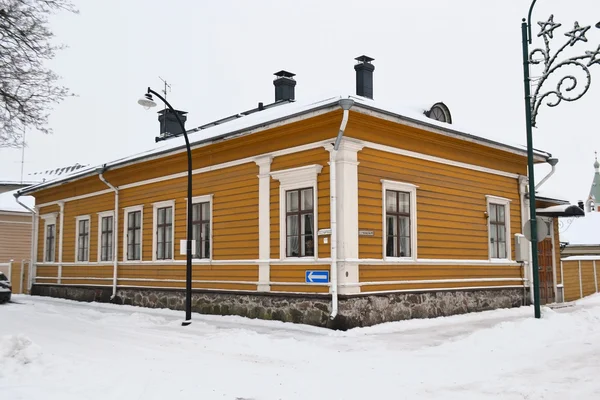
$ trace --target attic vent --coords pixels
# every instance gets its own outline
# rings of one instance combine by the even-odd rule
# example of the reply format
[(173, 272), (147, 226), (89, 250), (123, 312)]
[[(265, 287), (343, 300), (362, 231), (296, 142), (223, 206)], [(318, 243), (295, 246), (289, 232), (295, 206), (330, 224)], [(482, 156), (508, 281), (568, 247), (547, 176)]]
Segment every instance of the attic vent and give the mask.
[(447, 123), (452, 124), (452, 120), (450, 112), (447, 106), (443, 102), (438, 102), (433, 105), (430, 110), (424, 112), (425, 115), (430, 118), (438, 121)]

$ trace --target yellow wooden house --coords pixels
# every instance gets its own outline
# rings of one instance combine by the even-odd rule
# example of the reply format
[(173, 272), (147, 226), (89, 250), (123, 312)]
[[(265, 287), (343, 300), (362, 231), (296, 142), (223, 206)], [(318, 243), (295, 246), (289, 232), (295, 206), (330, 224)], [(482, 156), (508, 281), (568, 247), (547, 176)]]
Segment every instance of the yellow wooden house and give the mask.
[[(447, 315), (494, 308), (519, 306), (528, 302), (531, 277), (520, 233), (528, 217), (526, 148), (509, 145), (454, 128), (449, 108), (440, 102), (421, 112), (397, 109), (373, 101), (373, 60), (362, 55), (355, 66), (357, 95), (333, 97), (309, 104), (294, 100), (295, 75), (282, 70), (275, 75), (276, 102), (187, 131), (192, 142), (194, 208), (187, 211), (186, 154), (182, 136), (171, 138), (152, 151), (105, 164), (21, 190), (20, 194), (36, 197), (35, 238), (30, 285), (34, 294), (153, 307), (183, 308), (185, 279), (186, 212), (192, 212), (194, 237), (193, 284), (193, 310), (204, 313), (231, 314), (345, 328), (401, 319)], [(536, 150), (535, 163), (545, 163), (552, 155)], [(169, 123), (168, 113), (161, 113), (161, 129)], [(558, 237), (552, 236), (552, 246), (558, 246)], [(553, 291), (559, 282), (553, 278)]]

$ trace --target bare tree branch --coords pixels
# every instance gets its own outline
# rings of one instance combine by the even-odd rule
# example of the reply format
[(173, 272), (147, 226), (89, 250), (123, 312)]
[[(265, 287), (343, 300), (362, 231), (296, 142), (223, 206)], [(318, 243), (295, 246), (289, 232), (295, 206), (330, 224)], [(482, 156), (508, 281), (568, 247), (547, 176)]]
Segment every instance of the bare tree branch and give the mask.
[(54, 58), (55, 54), (62, 46), (52, 44), (53, 34), (49, 27), (48, 17), (59, 11), (78, 12), (69, 0), (0, 0), (0, 147), (20, 147), (22, 143), (22, 136), (25, 127), (37, 129), (45, 133), (51, 132), (47, 125), (51, 107), (70, 95), (69, 89), (58, 84), (59, 77), (51, 70), (45, 66), (45, 62)]

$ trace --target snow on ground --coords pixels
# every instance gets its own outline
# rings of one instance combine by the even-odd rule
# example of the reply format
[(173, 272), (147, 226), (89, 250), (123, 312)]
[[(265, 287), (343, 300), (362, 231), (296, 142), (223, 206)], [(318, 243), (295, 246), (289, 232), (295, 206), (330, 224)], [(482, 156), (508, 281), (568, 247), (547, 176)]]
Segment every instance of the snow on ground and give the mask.
[(299, 325), (232, 317), (193, 315), (193, 325), (181, 327), (182, 312), (61, 300), (16, 295), (12, 303), (0, 307), (0, 395), (2, 399), (129, 399), (304, 399), (579, 399), (600, 399), (600, 294), (580, 301), (575, 306), (556, 310), (544, 309), (542, 320), (534, 320), (532, 307), (485, 312), (444, 318), (398, 322), (340, 332)]

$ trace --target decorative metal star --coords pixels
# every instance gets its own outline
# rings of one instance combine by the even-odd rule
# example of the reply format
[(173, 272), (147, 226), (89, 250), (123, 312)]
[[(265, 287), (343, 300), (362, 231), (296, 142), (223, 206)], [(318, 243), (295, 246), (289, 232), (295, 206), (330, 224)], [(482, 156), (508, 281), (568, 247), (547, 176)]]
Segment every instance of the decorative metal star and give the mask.
[(568, 42), (570, 46), (573, 46), (576, 42), (581, 40), (582, 41), (587, 42), (587, 38), (585, 36), (586, 32), (591, 28), (590, 26), (580, 27), (577, 21), (574, 24), (574, 29), (564, 34), (567, 36), (571, 38)]
[(555, 23), (553, 20), (554, 16), (552, 15), (551, 14), (547, 22), (538, 22), (538, 25), (540, 25), (541, 29), (537, 36), (540, 37), (547, 35), (548, 37), (552, 39), (553, 37), (553, 31), (557, 28), (561, 26), (561, 24), (559, 23)]
[(586, 51), (585, 54), (590, 57), (590, 60), (587, 65), (589, 67), (594, 64), (600, 64), (600, 44), (597, 49), (594, 51)]

